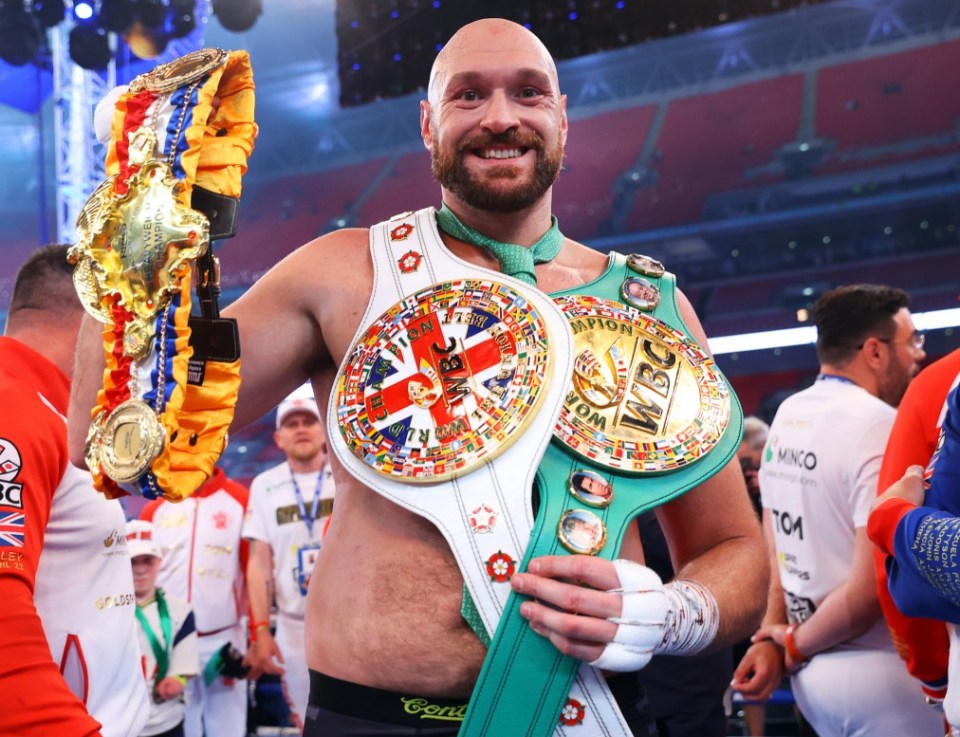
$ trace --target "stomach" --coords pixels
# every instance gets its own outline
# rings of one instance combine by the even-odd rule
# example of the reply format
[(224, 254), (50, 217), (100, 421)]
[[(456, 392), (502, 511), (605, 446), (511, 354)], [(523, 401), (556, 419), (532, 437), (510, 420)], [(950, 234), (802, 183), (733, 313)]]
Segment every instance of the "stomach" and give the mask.
[(487, 651), (460, 614), (463, 586), (462, 576), (444, 538), (431, 523), (379, 496), (335, 466), (337, 484), (332, 519), (310, 581), (306, 612), (306, 643), (308, 667), (329, 676), (363, 685), (424, 696), (469, 697)]

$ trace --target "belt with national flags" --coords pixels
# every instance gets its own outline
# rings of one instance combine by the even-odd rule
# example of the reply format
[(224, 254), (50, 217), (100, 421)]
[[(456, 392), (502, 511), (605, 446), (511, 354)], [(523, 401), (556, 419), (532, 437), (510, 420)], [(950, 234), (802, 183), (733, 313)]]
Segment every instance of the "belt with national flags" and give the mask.
[[(86, 460), (98, 489), (114, 498), (130, 491), (180, 500), (201, 486), (211, 473), (225, 445), (239, 386), (239, 348), (235, 326), (218, 314), (219, 266), (210, 252), (210, 240), (233, 235), (241, 182), (256, 134), (253, 80), (247, 53), (203, 48), (137, 77), (116, 102), (106, 163), (108, 177), (85, 204), (77, 223), (78, 243), (70, 250), (75, 285), (86, 310), (104, 324), (103, 343), (106, 366), (86, 444)], [(204, 315), (191, 317), (193, 283)]]
[(370, 247), (375, 271), (371, 299), (358, 332), (341, 365), (328, 408), (328, 433), (334, 453), (351, 474), (375, 491), (432, 522), (442, 532), (459, 565), (468, 591), (476, 602), (481, 629), (492, 635), (510, 590), (509, 579), (526, 546), (533, 520), (530, 498), (538, 459), (544, 452), (557, 419), (572, 366), (572, 339), (561, 312), (547, 296), (516, 279), (466, 263), (444, 247), (437, 229), (433, 207), (397, 217), (370, 229)]
[[(344, 359), (329, 406), (328, 421), (333, 450), (350, 472), (371, 488), (434, 523), (451, 546), (475, 609), (479, 634), (493, 640), (460, 734), (515, 734), (520, 724), (527, 735), (569, 734), (622, 736), (630, 733), (600, 672), (565, 656), (531, 632), (518, 613), (519, 598), (511, 594), (508, 580), (534, 555), (569, 552), (613, 556), (636, 512), (661, 504), (706, 479), (727, 461), (739, 442), (739, 421), (731, 422), (730, 394), (709, 358), (681, 332), (629, 305), (581, 295), (552, 299), (512, 279), (465, 263), (446, 250), (437, 232), (432, 208), (397, 218), (371, 229), (371, 252), (375, 268), (374, 294), (352, 348)], [(628, 286), (635, 303), (679, 325), (669, 274), (640, 278), (636, 269), (648, 263), (635, 257), (632, 270), (620, 256), (588, 291), (625, 300)], [(535, 476), (541, 506), (534, 526), (530, 494)]]

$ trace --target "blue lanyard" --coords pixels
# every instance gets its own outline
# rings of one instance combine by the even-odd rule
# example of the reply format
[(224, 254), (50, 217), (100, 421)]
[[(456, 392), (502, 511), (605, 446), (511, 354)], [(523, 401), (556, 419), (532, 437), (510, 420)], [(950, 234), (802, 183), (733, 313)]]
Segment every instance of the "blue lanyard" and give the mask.
[(846, 377), (838, 375), (832, 374), (826, 374), (822, 373), (817, 375), (817, 381), (835, 381), (843, 383), (851, 384), (857, 386), (856, 382)]
[(291, 480), (297, 505), (302, 519), (307, 527), (309, 536), (312, 538), (313, 526), (319, 512), (320, 506), (320, 499), (323, 474), (322, 468), (318, 473), (317, 483), (312, 503), (311, 514), (307, 515), (305, 504), (299, 487), (296, 480), (291, 466), (290, 468)]

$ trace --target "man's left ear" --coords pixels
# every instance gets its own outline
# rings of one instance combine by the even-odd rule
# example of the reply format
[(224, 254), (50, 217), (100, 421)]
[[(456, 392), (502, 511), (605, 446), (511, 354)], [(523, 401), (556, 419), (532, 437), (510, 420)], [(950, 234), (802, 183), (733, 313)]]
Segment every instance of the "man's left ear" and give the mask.
[(561, 127), (561, 141), (565, 146), (568, 132), (567, 105), (567, 95), (563, 94), (560, 97)]
[(880, 341), (873, 337), (865, 339), (862, 349), (861, 347), (862, 354), (868, 366), (872, 368), (882, 368), (882, 352), (880, 349)]
[(421, 136), (425, 147), (428, 151), (432, 149), (432, 135), (430, 122), (432, 110), (428, 100), (421, 100), (420, 105), (420, 120)]

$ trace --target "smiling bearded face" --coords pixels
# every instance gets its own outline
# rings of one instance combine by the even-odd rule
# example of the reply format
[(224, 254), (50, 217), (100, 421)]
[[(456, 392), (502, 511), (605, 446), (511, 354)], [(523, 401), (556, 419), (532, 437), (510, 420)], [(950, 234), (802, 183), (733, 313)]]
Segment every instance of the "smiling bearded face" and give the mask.
[[(515, 130), (509, 130), (502, 133), (477, 136), (461, 142), (454, 150), (442, 150), (439, 145), (439, 136), (434, 136), (431, 148), (433, 176), (441, 185), (471, 207), (485, 211), (505, 213), (518, 212), (534, 205), (547, 191), (558, 177), (563, 159), (563, 144), (559, 140), (552, 152), (545, 151), (543, 139), (535, 133), (522, 133)], [(522, 151), (529, 149), (535, 152), (537, 160), (528, 178), (514, 166), (493, 167), (485, 171), (481, 180), (468, 170), (465, 159), (471, 152), (504, 146)]]

